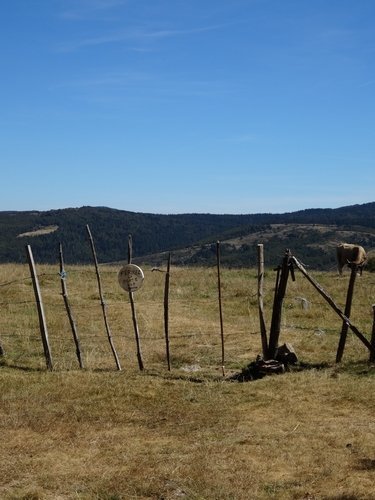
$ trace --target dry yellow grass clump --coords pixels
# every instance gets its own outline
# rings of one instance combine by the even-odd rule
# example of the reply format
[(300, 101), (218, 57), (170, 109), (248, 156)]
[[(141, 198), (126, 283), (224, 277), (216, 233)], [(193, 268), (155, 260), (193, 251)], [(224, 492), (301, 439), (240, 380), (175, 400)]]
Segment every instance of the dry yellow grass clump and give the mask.
[[(0, 423), (2, 439), (0, 459), (0, 498), (9, 499), (316, 499), (375, 499), (375, 424), (374, 365), (368, 364), (368, 352), (359, 340), (349, 332), (343, 363), (334, 365), (341, 324), (341, 320), (298, 272), (295, 282), (289, 281), (283, 312), (281, 342), (292, 342), (304, 369), (247, 383), (238, 383), (222, 377), (219, 315), (217, 298), (216, 269), (172, 268), (170, 296), (170, 343), (172, 371), (166, 369), (163, 318), (164, 274), (145, 269), (145, 283), (135, 296), (145, 371), (138, 371), (129, 298), (117, 283), (117, 267), (102, 266), (101, 272), (110, 328), (123, 370), (118, 372), (107, 340), (93, 267), (69, 266), (66, 282), (81, 344), (85, 369), (79, 370), (72, 335), (62, 299), (57, 266), (38, 266), (38, 270), (54, 366), (53, 372), (46, 371), (32, 287), (27, 266), (3, 264), (0, 268), (0, 343), (5, 353), (0, 366)], [(255, 269), (231, 270), (223, 269), (222, 278), (226, 371), (228, 377), (255, 359), (261, 351), (256, 293), (257, 279)], [(357, 280), (351, 316), (353, 323), (370, 339), (374, 295), (374, 276), (366, 272)], [(340, 278), (334, 273), (314, 272), (314, 276), (343, 310), (349, 275)], [(275, 274), (271, 269), (266, 276), (265, 312), (270, 324)]]

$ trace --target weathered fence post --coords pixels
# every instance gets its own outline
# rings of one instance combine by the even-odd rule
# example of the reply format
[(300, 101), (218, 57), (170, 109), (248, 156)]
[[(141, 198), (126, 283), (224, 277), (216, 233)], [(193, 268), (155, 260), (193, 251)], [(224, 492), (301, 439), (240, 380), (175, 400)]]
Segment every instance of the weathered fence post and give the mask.
[(26, 245), (26, 252), (30, 270), (33, 286), (37, 307), (40, 330), (47, 367), (49, 370), (53, 370), (53, 365), (50, 347), (49, 344), (48, 333), (44, 310), (42, 300), (39, 284), (38, 277), (36, 271), (35, 264), (32, 252), (30, 245)]
[(373, 313), (373, 323), (372, 328), (371, 345), (373, 346), (374, 350), (373, 352), (370, 352), (370, 362), (374, 362), (375, 360), (375, 304), (372, 305)]
[(260, 325), (261, 340), (262, 348), (263, 358), (266, 358), (268, 353), (268, 345), (267, 334), (264, 315), (264, 249), (263, 244), (257, 244), (258, 266), (258, 294), (257, 292), (258, 300), (258, 305)]
[(111, 332), (108, 321), (106, 310), (106, 305), (103, 294), (101, 280), (96, 252), (94, 243), (92, 235), (88, 224), (86, 227), (89, 239), (93, 257), (96, 273), (97, 281), (102, 310), (106, 331), (111, 350), (114, 357), (117, 369), (121, 371), (121, 366), (116, 350), (114, 346)]
[(375, 353), (375, 345), (372, 345), (360, 331), (356, 328), (339, 308), (328, 294), (324, 290), (309, 274), (301, 263), (294, 257), (292, 257), (292, 261), (301, 272), (320, 294), (329, 304), (332, 308), (349, 327), (352, 331), (362, 342), (369, 350), (374, 356)]
[[(355, 280), (357, 275), (358, 267), (356, 264), (350, 264), (351, 272), (349, 284), (347, 292), (346, 303), (344, 313), (347, 318), (350, 318), (351, 310), (354, 288)], [(336, 357), (336, 363), (341, 362), (346, 342), (347, 334), (349, 328), (347, 322), (343, 321), (337, 352)]]
[(165, 333), (166, 351), (166, 355), (168, 371), (172, 370), (171, 369), (170, 359), (169, 338), (169, 297), (170, 277), (171, 255), (169, 252), (167, 267), (167, 270), (165, 278), (164, 299), (164, 329)]
[(80, 344), (78, 335), (76, 325), (71, 309), (70, 303), (68, 297), (66, 282), (66, 273), (64, 267), (64, 262), (62, 245), (60, 242), (59, 248), (60, 270), (61, 285), (62, 291), (62, 295), (64, 302), (65, 307), (68, 317), (76, 349), (76, 355), (81, 369), (84, 368), (83, 362), (81, 354)]
[[(135, 307), (133, 292), (129, 290), (129, 298), (131, 306), (132, 316), (133, 323), (136, 343), (137, 357), (139, 369), (142, 371), (144, 370), (144, 366), (142, 356), (140, 338), (138, 324)], [(132, 236), (133, 235), (129, 234), (128, 239), (128, 264), (132, 264)]]
[(271, 324), (269, 339), (268, 353), (267, 358), (270, 359), (275, 359), (281, 327), (282, 306), (286, 291), (290, 268), (291, 251), (286, 250), (282, 263), (281, 268), (280, 279), (277, 278), (277, 290), (275, 290), (275, 296), (274, 300)]
[(220, 243), (218, 240), (216, 245), (217, 267), (217, 279), (218, 293), (219, 311), (220, 323), (221, 345), (221, 359), (222, 375), (225, 376), (225, 353), (224, 338), (223, 317), (222, 306), (221, 283), (220, 248)]

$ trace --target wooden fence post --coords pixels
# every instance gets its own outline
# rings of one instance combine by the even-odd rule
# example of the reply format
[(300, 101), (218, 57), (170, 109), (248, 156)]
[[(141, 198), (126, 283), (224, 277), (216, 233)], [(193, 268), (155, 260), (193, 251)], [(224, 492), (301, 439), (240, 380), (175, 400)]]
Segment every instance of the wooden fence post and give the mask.
[(117, 369), (121, 370), (120, 362), (115, 348), (113, 342), (111, 331), (110, 329), (106, 312), (106, 305), (103, 294), (101, 280), (98, 263), (95, 247), (92, 235), (88, 224), (86, 227), (89, 239), (93, 257), (96, 273), (97, 281), (102, 310), (106, 331), (111, 350), (114, 357)]
[[(347, 318), (350, 318), (351, 310), (354, 288), (355, 280), (357, 275), (358, 267), (356, 264), (350, 264), (351, 272), (349, 284), (347, 292), (346, 303), (345, 307), (344, 314)], [(336, 363), (341, 362), (346, 342), (347, 334), (349, 328), (347, 322), (343, 321), (337, 352), (336, 357)]]
[(268, 352), (267, 359), (274, 359), (276, 355), (281, 327), (282, 306), (286, 291), (290, 268), (290, 262), (291, 254), (289, 250), (286, 250), (282, 263), (280, 277), (277, 281), (277, 289), (275, 293), (270, 331), (269, 340)]
[(372, 328), (371, 345), (373, 346), (374, 350), (374, 351), (370, 353), (370, 362), (374, 362), (375, 360), (375, 304), (372, 305), (373, 313), (373, 323)]
[(268, 345), (267, 334), (264, 315), (264, 248), (263, 244), (257, 244), (258, 266), (258, 305), (260, 325), (261, 340), (263, 357), (265, 359), (268, 353)]
[(353, 332), (362, 342), (369, 350), (373, 354), (375, 354), (375, 345), (372, 345), (360, 331), (356, 328), (339, 308), (328, 294), (324, 290), (309, 274), (301, 263), (294, 257), (291, 258), (296, 266), (321, 295), (329, 304), (335, 312), (339, 315), (342, 320), (346, 322), (349, 327)]
[(48, 333), (42, 300), (38, 279), (36, 271), (35, 264), (32, 252), (30, 245), (26, 245), (26, 252), (30, 270), (33, 286), (37, 307), (40, 330), (47, 367), (49, 370), (53, 370), (53, 365), (50, 347), (49, 344)]
[(62, 291), (62, 295), (64, 302), (65, 307), (68, 317), (76, 349), (76, 353), (80, 368), (84, 368), (83, 362), (81, 354), (80, 344), (78, 335), (75, 321), (71, 310), (70, 303), (68, 297), (66, 282), (66, 273), (64, 267), (64, 262), (62, 245), (60, 242), (59, 248), (60, 270), (61, 285)]
[(220, 323), (221, 345), (221, 359), (222, 375), (225, 376), (225, 353), (224, 338), (223, 317), (222, 306), (221, 283), (221, 278), (220, 247), (220, 243), (218, 240), (216, 245), (217, 267), (217, 279), (218, 293), (219, 311)]
[[(144, 370), (144, 366), (142, 356), (140, 338), (137, 318), (136, 313), (134, 298), (133, 296), (133, 292), (129, 291), (129, 298), (131, 306), (133, 324), (135, 336), (136, 343), (137, 357), (139, 369), (142, 371)], [(132, 264), (132, 236), (133, 235), (129, 234), (128, 239), (128, 264)]]
[(168, 371), (172, 370), (171, 369), (170, 359), (169, 338), (169, 297), (170, 277), (171, 253), (169, 253), (167, 266), (167, 270), (165, 278), (164, 299), (164, 329), (165, 333), (166, 351), (166, 355)]

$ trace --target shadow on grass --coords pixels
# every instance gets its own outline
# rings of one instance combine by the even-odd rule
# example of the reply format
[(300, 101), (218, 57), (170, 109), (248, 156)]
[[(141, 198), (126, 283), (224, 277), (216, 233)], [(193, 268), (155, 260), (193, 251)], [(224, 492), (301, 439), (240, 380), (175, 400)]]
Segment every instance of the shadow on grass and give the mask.
[(182, 381), (193, 382), (191, 383), (201, 384), (206, 383), (210, 381), (216, 381), (220, 379), (216, 376), (210, 376), (205, 374), (204, 376), (196, 376), (189, 374), (180, 373), (176, 373), (176, 369), (172, 369), (172, 371), (163, 373), (156, 371), (144, 371), (145, 375), (158, 378), (161, 378), (165, 380)]
[(39, 368), (14, 364), (3, 361), (0, 361), (0, 367), (8, 368), (24, 372), (43, 372), (48, 370), (45, 368)]
[[(256, 362), (253, 362), (248, 365), (239, 371), (234, 372), (228, 369), (226, 376), (217, 373), (213, 373), (202, 369), (199, 374), (185, 373), (178, 371), (182, 368), (174, 368), (169, 372), (161, 372), (157, 370), (145, 370), (143, 373), (148, 376), (159, 378), (166, 380), (181, 381), (189, 382), (197, 384), (203, 384), (209, 382), (231, 382), (246, 382), (258, 380), (271, 375), (271, 374), (262, 373), (258, 369)], [(292, 366), (287, 366), (283, 371), (277, 374), (299, 372), (306, 370), (321, 370), (333, 367), (328, 363), (299, 363)], [(277, 373), (271, 373), (274, 375)]]
[(325, 369), (332, 368), (333, 364), (326, 362), (318, 363), (314, 363), (300, 362), (295, 365), (289, 365), (288, 370), (286, 371), (293, 372), (299, 372), (307, 370), (321, 370)]
[(375, 376), (375, 364), (367, 361), (352, 361), (341, 365), (337, 365), (338, 372), (344, 373), (343, 372), (359, 376)]
[(284, 365), (280, 363), (270, 370), (262, 365), (260, 366), (258, 361), (254, 361), (242, 369), (241, 372), (235, 374), (230, 377), (230, 381), (245, 382), (258, 380), (268, 376), (283, 375), (281, 374), (299, 372), (309, 370), (322, 370), (332, 368), (332, 365), (328, 363), (311, 363), (299, 362), (294, 364)]
[(259, 367), (256, 360), (245, 367), (239, 372), (231, 376), (229, 380), (240, 382), (245, 382), (257, 380), (272, 375), (280, 375), (286, 373), (296, 373), (311, 370), (332, 370), (332, 376), (334, 377), (340, 374), (347, 374), (362, 377), (375, 376), (375, 364), (364, 360), (360, 361), (337, 364), (325, 362), (317, 363), (310, 363), (300, 361), (294, 364), (285, 365), (278, 371), (262, 371)]
[[(285, 365), (281, 370), (272, 372), (262, 372), (259, 368), (255, 360), (240, 370), (233, 373), (233, 368), (227, 370), (227, 375), (223, 376), (206, 369), (200, 369), (198, 373), (181, 372), (181, 367), (173, 368), (169, 373), (168, 371), (162, 372), (158, 370), (146, 369), (142, 372), (138, 370), (138, 374), (148, 376), (160, 378), (167, 380), (176, 380), (200, 384), (211, 382), (247, 382), (259, 380), (269, 376), (281, 375), (288, 373), (297, 373), (312, 370), (320, 371), (325, 370), (332, 370), (332, 376), (334, 377), (340, 374), (347, 374), (362, 377), (371, 377), (375, 376), (375, 364), (367, 361), (354, 361), (338, 364), (325, 362), (317, 363), (312, 363), (300, 361), (294, 364)], [(37, 373), (48, 372), (49, 370), (44, 367), (32, 367), (9, 362), (0, 358), (0, 367), (8, 368), (22, 372)], [(93, 369), (53, 370), (51, 372), (73, 371), (109, 374), (107, 373), (123, 373), (125, 370), (120, 371), (115, 368), (91, 368)]]
[(357, 470), (375, 470), (375, 459), (363, 458), (365, 459), (360, 459), (356, 467)]

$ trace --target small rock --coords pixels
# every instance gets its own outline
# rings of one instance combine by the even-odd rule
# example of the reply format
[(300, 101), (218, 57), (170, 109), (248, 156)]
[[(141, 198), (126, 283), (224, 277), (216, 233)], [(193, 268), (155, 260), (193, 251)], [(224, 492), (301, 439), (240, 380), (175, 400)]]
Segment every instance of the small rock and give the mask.
[(201, 369), (200, 365), (195, 364), (193, 365), (185, 365), (180, 369), (186, 372), (196, 372), (201, 370)]

